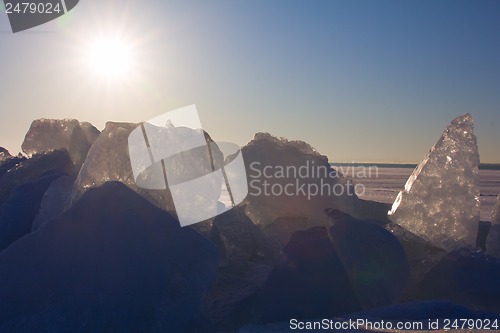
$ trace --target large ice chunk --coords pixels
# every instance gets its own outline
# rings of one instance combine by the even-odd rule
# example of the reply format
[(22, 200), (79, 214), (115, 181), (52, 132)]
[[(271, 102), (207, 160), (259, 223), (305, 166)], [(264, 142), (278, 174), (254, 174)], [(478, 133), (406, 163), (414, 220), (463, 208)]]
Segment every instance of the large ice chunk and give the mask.
[[(326, 156), (321, 155), (307, 143), (300, 141), (291, 141), (284, 138), (278, 138), (266, 133), (257, 133), (252, 141), (242, 148), (249, 185), (249, 193), (245, 201), (248, 216), (257, 224), (267, 227), (279, 218), (306, 218), (308, 227), (313, 226), (324, 226), (328, 222), (323, 212), (325, 208), (333, 207), (359, 217), (360, 207), (360, 202), (356, 194), (354, 183), (331, 167)], [(298, 230), (293, 229), (288, 231), (292, 233)]]
[(41, 177), (31, 180), (16, 187), (11, 193), (9, 197), (0, 207), (0, 251), (2, 251), (11, 244), (31, 231), (32, 223), (39, 210), (41, 201), (44, 194), (47, 189), (54, 180), (61, 176), (61, 173), (50, 173)]
[(498, 300), (500, 296), (500, 260), (466, 248), (450, 252), (439, 261), (426, 275), (416, 290), (416, 298), (424, 299), (443, 300), (447, 300), (457, 304), (461, 304), (472, 309), (480, 309), (486, 313), (496, 313), (495, 317), (498, 318), (498, 313), (500, 313), (500, 304)]
[[(344, 314), (360, 311), (362, 309), (357, 298), (352, 284), (340, 258), (329, 238), (325, 227), (314, 227), (307, 230), (295, 232), (280, 255), (280, 259), (255, 298), (253, 310), (254, 318), (260, 323), (287, 321), (291, 318), (326, 318), (337, 317)], [(288, 328), (274, 332), (291, 332)]]
[(217, 263), (217, 249), (210, 241), (188, 228), (180, 228), (176, 220), (169, 214), (157, 208), (122, 184), (113, 182), (88, 191), (73, 207), (35, 232), (26, 235), (0, 253), (0, 309), (0, 332), (184, 332), (199, 308), (203, 295), (215, 280)]
[(330, 222), (329, 235), (333, 245), (349, 277), (350, 281), (358, 300), (364, 309), (396, 304), (401, 298), (406, 288), (410, 274), (410, 269), (403, 246), (393, 234), (381, 226), (374, 223), (357, 219), (338, 210), (326, 209), (325, 212)]
[(61, 120), (51, 119), (39, 119), (32, 122), (30, 129), (28, 131), (22, 144), (22, 150), (29, 156), (48, 152), (54, 150), (63, 148), (67, 150), (74, 165), (78, 168), (83, 164), (88, 151), (100, 133), (94, 126), (87, 122), (80, 122), (74, 119), (65, 119)]
[(411, 232), (447, 250), (451, 250), (464, 246), (474, 246), (477, 232), (480, 210), (479, 195), (480, 197), (478, 172), (479, 158), (477, 140), (473, 132), (473, 120), (471, 115), (467, 113), (454, 119), (437, 142), (416, 168), (407, 181), (404, 189), (399, 194), (389, 212), (390, 219)]
[(23, 157), (11, 158), (4, 162), (0, 163), (0, 205), (7, 200), (13, 189), (27, 182), (34, 180), (50, 173), (61, 173), (71, 175), (75, 174), (75, 168), (66, 150), (55, 150), (48, 153), (34, 156), (28, 160)]
[[(164, 207), (160, 203), (165, 201), (157, 195), (155, 200), (146, 193), (141, 193), (141, 189), (136, 186), (131, 167), (128, 146), (128, 136), (139, 124), (129, 123), (107, 122), (105, 128), (98, 137), (89, 151), (86, 159), (76, 179), (71, 198), (70, 203), (75, 203), (88, 189), (96, 187), (110, 181), (118, 181), (126, 185), (135, 191), (140, 193), (158, 206)], [(168, 208), (173, 209), (172, 205)]]
[[(166, 186), (163, 176), (162, 163), (155, 164), (150, 167), (144, 167), (140, 177), (135, 180), (130, 157), (130, 152), (144, 151), (149, 159), (148, 150), (143, 140), (135, 140), (129, 141), (129, 136), (135, 128), (140, 128), (140, 124), (108, 122), (106, 126), (91, 148), (75, 182), (71, 202), (75, 202), (90, 188), (96, 187), (110, 181), (119, 181), (135, 191), (157, 206), (172, 213), (176, 212), (170, 188)], [(207, 173), (212, 171), (213, 165), (199, 163), (200, 156), (177, 155), (166, 162), (167, 170), (185, 175), (194, 170)], [(211, 143), (212, 150), (204, 152), (208, 156), (203, 156), (206, 160), (213, 159), (214, 166), (222, 165), (222, 154), (214, 148), (217, 147), (206, 133), (202, 132), (205, 141)], [(163, 145), (174, 148), (180, 145), (182, 139), (165, 136)], [(158, 127), (149, 125), (148, 130), (162, 130)], [(156, 185), (163, 185), (157, 187), (145, 186), (145, 184)], [(185, 127), (183, 131), (195, 131)], [(176, 165), (183, 165), (183, 168), (175, 168)]]

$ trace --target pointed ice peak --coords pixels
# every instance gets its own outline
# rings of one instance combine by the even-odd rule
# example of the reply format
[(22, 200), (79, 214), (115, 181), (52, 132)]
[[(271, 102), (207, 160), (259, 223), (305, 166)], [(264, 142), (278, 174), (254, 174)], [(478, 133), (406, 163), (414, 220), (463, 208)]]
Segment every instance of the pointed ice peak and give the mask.
[(479, 178), (478, 173), (479, 157), (476, 137), (473, 132), (473, 120), (471, 115), (467, 113), (454, 119), (437, 142), (426, 155), (409, 178), (405, 186), (396, 199), (389, 214), (391, 220), (397, 223), (406, 229), (448, 250), (452, 250), (464, 245), (473, 246), (477, 231), (477, 224), (479, 220)]
[(452, 120), (451, 125), (453, 125), (462, 127), (473, 127), (473, 119), (471, 114), (467, 113), (466, 113), (463, 115), (459, 116)]

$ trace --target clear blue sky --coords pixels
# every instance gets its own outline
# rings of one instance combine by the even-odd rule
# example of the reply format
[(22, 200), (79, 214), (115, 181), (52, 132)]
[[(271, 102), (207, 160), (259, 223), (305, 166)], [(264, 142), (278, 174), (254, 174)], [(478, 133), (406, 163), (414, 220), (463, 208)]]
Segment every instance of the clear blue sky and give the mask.
[[(38, 118), (73, 118), (90, 121), (101, 130), (107, 120), (139, 122), (187, 104), (196, 104), (204, 127), (216, 140), (246, 144), (257, 130), (308, 142), (333, 161), (382, 162), (418, 162), (438, 138), (452, 118), (469, 111), (474, 117), (482, 162), (500, 162), (500, 1), (421, 0), (417, 1), (254, 0), (250, 1), (81, 0), (71, 13), (56, 21), (21, 34), (10, 34), (6, 13), (0, 13), (0, 55), (2, 67), (0, 82), (0, 144), (16, 153), (32, 120)], [(85, 64), (85, 47), (101, 35), (120, 34), (133, 48), (134, 72), (119, 80), (108, 80), (93, 74)]]

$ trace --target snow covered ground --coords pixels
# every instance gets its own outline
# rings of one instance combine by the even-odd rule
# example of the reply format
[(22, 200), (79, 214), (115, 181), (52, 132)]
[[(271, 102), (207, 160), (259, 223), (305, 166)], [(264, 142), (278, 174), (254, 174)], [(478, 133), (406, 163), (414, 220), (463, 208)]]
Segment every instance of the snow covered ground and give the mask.
[[(401, 189), (405, 186), (406, 181), (413, 171), (412, 167), (383, 167), (353, 166), (339, 165), (341, 166), (332, 166), (346, 175), (351, 177), (356, 184), (363, 184), (365, 189), (364, 194), (359, 196), (363, 199), (386, 203), (392, 203)], [(481, 220), (486, 221), (490, 221), (493, 207), (496, 201), (497, 196), (500, 192), (500, 170), (496, 170), (480, 169), (481, 211)]]

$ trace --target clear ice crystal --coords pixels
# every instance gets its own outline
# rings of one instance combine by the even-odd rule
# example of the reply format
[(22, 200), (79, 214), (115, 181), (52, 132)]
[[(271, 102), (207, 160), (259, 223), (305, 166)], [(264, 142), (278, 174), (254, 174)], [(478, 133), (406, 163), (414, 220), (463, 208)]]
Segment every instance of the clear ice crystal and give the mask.
[(453, 250), (463, 246), (474, 247), (480, 211), (479, 192), (479, 177), (478, 173), (479, 157), (476, 137), (473, 132), (473, 120), (471, 115), (467, 113), (454, 119), (437, 142), (418, 165), (407, 181), (404, 188), (398, 195), (389, 213), (390, 219), (411, 232), (447, 250)]
[(65, 119), (61, 120), (51, 119), (40, 119), (33, 121), (28, 131), (22, 144), (22, 150), (29, 156), (40, 154), (59, 149), (66, 149), (68, 152), (74, 165), (78, 168), (82, 165), (89, 149), (99, 135), (99, 131), (91, 124), (87, 122), (80, 122), (74, 119)]

